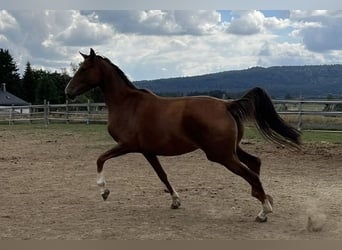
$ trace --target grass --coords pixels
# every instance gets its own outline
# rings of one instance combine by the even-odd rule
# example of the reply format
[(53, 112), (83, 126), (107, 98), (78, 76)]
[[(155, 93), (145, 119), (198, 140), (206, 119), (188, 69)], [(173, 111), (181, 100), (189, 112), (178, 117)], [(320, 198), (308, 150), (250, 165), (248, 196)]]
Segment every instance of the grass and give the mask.
[(14, 131), (35, 130), (48, 130), (46, 131), (53, 130), (59, 131), (78, 132), (84, 133), (91, 132), (96, 132), (98, 133), (103, 131), (107, 132), (107, 126), (104, 124), (93, 124), (89, 125), (83, 124), (51, 124), (46, 127), (44, 124), (25, 124), (23, 123), (19, 124), (20, 123), (13, 125), (0, 125), (0, 130), (3, 131), (10, 130)]
[[(325, 142), (337, 144), (342, 144), (342, 132), (334, 131), (313, 130), (305, 130), (303, 131), (302, 132), (302, 142), (315, 142), (320, 143)], [(264, 140), (262, 136), (257, 130), (255, 127), (246, 127), (245, 132), (245, 137), (243, 137), (247, 139)]]
[[(342, 129), (342, 118), (341, 116), (337, 117), (330, 116), (316, 115), (303, 115), (302, 117), (301, 128), (304, 130), (337, 130), (337, 131)], [(298, 125), (298, 115), (283, 115), (282, 118), (288, 123), (295, 127), (299, 126)]]
[[(18, 124), (14, 125), (0, 125), (0, 138), (2, 133), (6, 133), (6, 131), (17, 131), (21, 133), (32, 133), (38, 136), (42, 133), (46, 133), (63, 134), (77, 134), (90, 140), (94, 140), (106, 142), (110, 143), (112, 140), (107, 131), (107, 126), (104, 124), (93, 124), (89, 125), (83, 124), (51, 124), (47, 127), (41, 124)], [(302, 132), (302, 142), (327, 142), (337, 144), (342, 144), (342, 132), (338, 132), (334, 131), (331, 132), (327, 131), (322, 131), (306, 130)], [(247, 126), (245, 129), (245, 133), (244, 138), (256, 140), (260, 141), (264, 140), (261, 134), (257, 130), (254, 126)]]
[(42, 124), (18, 124), (14, 125), (0, 125), (0, 139), (2, 134), (7, 132), (5, 131), (17, 132), (21, 134), (33, 134), (39, 137), (40, 135), (49, 136), (52, 138), (58, 138), (58, 136), (78, 135), (78, 139), (79, 138), (86, 141), (90, 141), (108, 143), (113, 143), (113, 140), (110, 136), (107, 131), (107, 126), (104, 124), (94, 124), (90, 125), (82, 124), (51, 124), (46, 127)]

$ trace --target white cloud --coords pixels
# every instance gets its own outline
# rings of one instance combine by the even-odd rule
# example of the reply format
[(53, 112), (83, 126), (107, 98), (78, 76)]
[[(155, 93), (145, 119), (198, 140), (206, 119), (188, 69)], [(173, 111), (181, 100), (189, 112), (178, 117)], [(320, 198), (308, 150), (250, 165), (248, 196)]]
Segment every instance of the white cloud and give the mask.
[(275, 17), (266, 17), (268, 18), (264, 18), (264, 27), (268, 29), (284, 29), (290, 27), (292, 24), (290, 20), (288, 19), (279, 18)]
[[(112, 28), (105, 24), (97, 22), (80, 14), (79, 11), (30, 11), (0, 11), (0, 18), (1, 32), (0, 47), (8, 48), (13, 55), (18, 64), (19, 68), (23, 69), (27, 61), (30, 61), (33, 66), (54, 70), (55, 69), (66, 68), (75, 57), (74, 51), (78, 51), (82, 46), (93, 46), (105, 43), (112, 36), (113, 32)], [(76, 50), (71, 47), (76, 46)]]
[(267, 17), (260, 11), (255, 10), (251, 11), (243, 11), (235, 12), (239, 16), (233, 19), (230, 24), (228, 24), (227, 32), (237, 35), (254, 35), (254, 34), (270, 32), (270, 30), (275, 29), (282, 29), (290, 27), (291, 23), (289, 19), (285, 19), (274, 17)]
[(52, 38), (53, 39), (58, 42), (59, 45), (70, 46), (90, 46), (99, 45), (107, 42), (113, 35), (113, 31), (109, 25), (96, 22), (93, 22), (85, 17), (80, 15), (79, 13), (74, 13), (72, 16), (72, 20), (68, 27), (66, 27), (63, 31), (59, 33), (54, 36), (50, 36), (48, 40), (51, 42)]
[(258, 55), (260, 50), (264, 43), (264, 39), (271, 40), (276, 36), (264, 34), (256, 35), (251, 37), (230, 35), (222, 32), (223, 33), (206, 36), (193, 36), (189, 35), (167, 36), (145, 36), (130, 34), (122, 34), (116, 36), (111, 47), (102, 48), (100, 52), (104, 54), (120, 67), (129, 72), (133, 80), (144, 79), (150, 79), (164, 77), (186, 76), (210, 73), (222, 71), (230, 69), (240, 69), (255, 66), (258, 61)]
[(342, 11), (290, 11), (288, 16), (277, 17), (261, 11), (243, 11), (224, 14), (235, 17), (231, 20), (224, 19), (221, 11), (178, 11), (174, 10), (90, 11), (10, 11), (0, 10), (0, 48), (8, 48), (23, 71), (26, 62), (30, 61), (33, 66), (52, 70), (69, 67), (71, 62), (78, 63), (82, 58), (78, 54), (78, 50), (88, 54), (90, 47), (107, 57), (120, 67), (134, 80), (194, 75), (258, 66), (340, 63), (342, 58), (342, 30), (339, 25), (342, 20)]
[(312, 19), (316, 19), (318, 17), (327, 16), (328, 12), (327, 10), (291, 10), (290, 13), (290, 18), (294, 20)]
[(132, 33), (146, 35), (172, 35), (187, 34), (200, 35), (210, 33), (216, 28), (217, 24), (220, 20), (220, 14), (216, 11), (192, 11), (188, 10), (184, 11), (180, 10), (143, 10), (145, 11), (137, 10), (119, 10), (109, 11), (103, 10), (105, 11), (82, 11), (83, 14), (94, 17), (102, 22), (110, 24), (117, 30), (122, 33)]
[(15, 19), (17, 23), (16, 29), (12, 31), (5, 33), (8, 39), (18, 47), (25, 48), (27, 55), (35, 58), (54, 57), (60, 58), (62, 55), (59, 48), (50, 48), (43, 45), (44, 41), (56, 33), (60, 32), (66, 28), (70, 22), (71, 18), (72, 12), (68, 11), (63, 11), (59, 12), (53, 11), (12, 11), (11, 14)]
[(306, 50), (304, 45), (299, 43), (290, 43), (286, 42), (282, 43), (278, 43), (266, 41), (262, 47), (259, 54), (258, 65), (263, 66), (288, 65), (301, 65), (320, 64), (324, 64), (325, 58), (320, 54), (312, 52)]
[(342, 50), (342, 30), (341, 26), (342, 20), (342, 11), (329, 11), (325, 10), (307, 11), (303, 11), (297, 10), (290, 13), (290, 19), (307, 24), (300, 27), (293, 33), (302, 38), (303, 42), (307, 49), (312, 51), (319, 52), (329, 51), (336, 50)]
[(0, 10), (0, 31), (4, 31), (8, 29), (14, 28), (17, 24), (17, 23), (14, 17), (9, 14), (6, 10)]
[(227, 30), (230, 33), (238, 35), (251, 35), (263, 32), (264, 28), (263, 25), (264, 15), (259, 11), (248, 11), (240, 13), (240, 17), (237, 18), (232, 20)]

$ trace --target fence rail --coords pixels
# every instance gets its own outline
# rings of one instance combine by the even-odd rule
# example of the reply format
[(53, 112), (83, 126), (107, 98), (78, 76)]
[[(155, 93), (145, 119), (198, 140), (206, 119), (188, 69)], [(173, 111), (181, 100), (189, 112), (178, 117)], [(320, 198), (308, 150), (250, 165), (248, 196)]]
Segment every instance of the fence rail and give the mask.
[(88, 101), (87, 103), (76, 104), (67, 102), (64, 104), (51, 104), (44, 100), (44, 104), (40, 105), (18, 106), (0, 107), (0, 123), (6, 123), (11, 125), (19, 122), (38, 123), (43, 123), (47, 126), (51, 123), (59, 122), (60, 123), (84, 123), (88, 124), (93, 123), (107, 123), (107, 109), (105, 103), (92, 103)]
[[(15, 106), (0, 107), (0, 123), (4, 124), (16, 124), (21, 122), (34, 123), (42, 123), (47, 126), (51, 123), (107, 123), (107, 106), (103, 103), (92, 103), (90, 102), (78, 104), (65, 102), (65, 104), (54, 104), (44, 101), (43, 105)], [(278, 113), (286, 120), (291, 123), (299, 129), (323, 129), (342, 130), (342, 100), (273, 100), (274, 105)]]

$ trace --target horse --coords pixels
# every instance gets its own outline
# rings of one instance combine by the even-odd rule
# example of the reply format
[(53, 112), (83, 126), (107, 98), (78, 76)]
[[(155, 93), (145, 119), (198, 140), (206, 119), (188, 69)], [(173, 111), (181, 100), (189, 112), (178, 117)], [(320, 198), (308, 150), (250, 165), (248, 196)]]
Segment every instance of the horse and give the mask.
[(207, 96), (183, 97), (161, 97), (146, 89), (139, 89), (130, 81), (122, 70), (107, 58), (97, 55), (91, 47), (89, 56), (80, 52), (84, 60), (64, 90), (67, 97), (72, 99), (98, 86), (102, 91), (108, 110), (108, 132), (116, 143), (114, 147), (100, 155), (97, 160), (97, 181), (103, 200), (107, 199), (110, 193), (107, 188), (103, 168), (106, 160), (130, 153), (141, 153), (152, 167), (171, 196), (171, 209), (178, 209), (181, 204), (179, 195), (170, 183), (166, 173), (158, 160), (158, 156), (175, 156), (191, 152), (200, 149), (204, 152), (208, 160), (222, 165), (248, 182), (251, 187), (251, 195), (261, 202), (261, 211), (257, 214), (256, 221), (261, 222), (267, 222), (267, 215), (273, 211), (273, 198), (264, 191), (260, 178), (261, 160), (243, 150), (240, 145), (244, 130), (243, 122), (253, 120), (261, 134), (268, 139), (283, 146), (299, 148), (300, 142), (300, 132), (286, 123), (277, 113), (268, 94), (264, 89), (257, 87), (250, 90), (240, 98), (232, 101), (224, 100)]

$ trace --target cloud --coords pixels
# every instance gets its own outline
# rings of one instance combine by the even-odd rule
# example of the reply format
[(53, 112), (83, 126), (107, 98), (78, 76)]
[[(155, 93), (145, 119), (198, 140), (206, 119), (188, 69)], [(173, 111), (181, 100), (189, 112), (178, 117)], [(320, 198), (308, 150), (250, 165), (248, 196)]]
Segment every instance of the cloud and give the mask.
[(127, 10), (79, 11), (75, 10), (57, 11), (38, 10), (30, 11), (18, 11), (0, 10), (0, 47), (9, 49), (18, 63), (19, 68), (24, 68), (26, 62), (30, 61), (33, 66), (52, 70), (69, 67), (71, 62), (77, 63), (83, 59), (78, 54), (78, 50), (89, 54), (89, 47), (93, 47), (99, 53), (109, 58), (126, 72), (133, 80), (150, 79), (165, 77), (186, 76), (259, 66), (337, 63), (342, 60), (342, 31), (338, 24), (341, 23), (342, 13), (338, 11), (291, 11), (278, 17), (273, 15), (277, 12), (249, 11), (236, 11), (158, 10)]
[(18, 47), (25, 48), (27, 56), (38, 58), (51, 57), (59, 58), (62, 56), (60, 48), (50, 48), (43, 45), (44, 41), (56, 33), (60, 32), (68, 27), (71, 19), (71, 12), (67, 11), (10, 11), (11, 15), (15, 18), (17, 24), (15, 29), (13, 29), (5, 33), (7, 38)]
[(273, 41), (266, 41), (261, 48), (259, 52), (257, 65), (264, 66), (287, 65), (301, 65), (320, 64), (324, 64), (325, 59), (324, 56), (310, 51), (306, 50), (304, 45), (300, 43), (291, 43), (285, 42), (281, 43), (277, 43)]
[(81, 15), (77, 12), (74, 12), (72, 15), (71, 21), (69, 25), (64, 28), (66, 29), (54, 35), (50, 35), (48, 39), (44, 42), (47, 46), (56, 42), (60, 45), (67, 46), (90, 46), (99, 45), (105, 43), (112, 37), (114, 32), (110, 26), (106, 24), (100, 23), (87, 18)]
[(59, 11), (37, 10), (31, 11), (27, 10), (7, 11), (4, 10), (0, 12), (0, 47), (9, 48), (18, 64), (19, 68), (23, 68), (27, 61), (30, 61), (33, 66), (41, 67), (47, 69), (55, 69), (66, 68), (74, 58), (74, 51), (78, 51), (82, 47), (98, 46), (107, 42), (112, 36), (114, 32), (112, 28), (108, 25), (82, 15), (77, 11), (67, 10), (69, 11)]
[(261, 33), (265, 33), (272, 29), (282, 29), (287, 28), (291, 26), (290, 20), (274, 17), (267, 17), (260, 11), (254, 10), (252, 11), (244, 11), (234, 12), (238, 17), (231, 20), (230, 24), (227, 25), (227, 32), (232, 34), (239, 35), (253, 35)]
[(0, 10), (0, 31), (2, 31), (2, 32), (6, 30), (14, 28), (17, 24), (17, 23), (14, 17), (9, 14), (6, 10)]
[(342, 50), (342, 33), (341, 26), (342, 18), (337, 22), (332, 23), (328, 26), (323, 25), (322, 27), (314, 27), (308, 28), (301, 30), (299, 34), (303, 37), (303, 41), (307, 49), (312, 51), (319, 52), (335, 50)]
[(97, 19), (102, 22), (112, 25), (118, 32), (125, 33), (132, 33), (144, 35), (183, 35), (185, 34), (200, 35), (206, 34), (212, 32), (216, 27), (220, 19), (220, 14), (216, 11), (192, 11), (188, 10), (184, 11), (180, 10), (120, 10), (109, 11), (103, 10), (101, 11), (82, 11), (83, 14)]
[(302, 38), (304, 44), (307, 49), (316, 52), (320, 52), (336, 50), (342, 50), (342, 31), (341, 27), (342, 17), (342, 11), (330, 11), (326, 10), (312, 11), (303, 11), (297, 10), (290, 13), (290, 19), (299, 22), (305, 23), (308, 25), (303, 25), (296, 30), (294, 34)]
[(264, 28), (263, 26), (264, 16), (260, 11), (248, 11), (240, 14), (240, 17), (237, 18), (232, 20), (227, 30), (227, 32), (237, 35), (251, 35), (263, 32)]
[(204, 36), (181, 35), (173, 36), (162, 36), (127, 34), (116, 35), (112, 45), (107, 47), (103, 47), (98, 51), (104, 54), (125, 71), (129, 73), (132, 79), (136, 80), (143, 79), (153, 79), (163, 77), (187, 76), (217, 72), (233, 69), (240, 69), (255, 66), (259, 57), (258, 53), (263, 45), (265, 40), (272, 40), (275, 36), (268, 34), (261, 34), (253, 36), (238, 36), (227, 34), (223, 32), (221, 33)]

